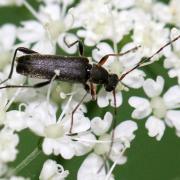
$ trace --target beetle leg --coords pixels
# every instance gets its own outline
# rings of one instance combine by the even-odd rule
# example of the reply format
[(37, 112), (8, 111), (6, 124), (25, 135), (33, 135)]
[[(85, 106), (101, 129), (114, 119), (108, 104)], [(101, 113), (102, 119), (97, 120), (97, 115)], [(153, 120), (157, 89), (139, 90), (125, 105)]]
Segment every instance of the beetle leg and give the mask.
[(120, 53), (114, 54), (116, 53), (112, 54), (108, 54), (102, 57), (97, 65), (101, 66), (106, 63), (106, 62), (110, 56), (122, 56), (129, 53), (129, 52), (133, 52), (137, 50), (140, 46), (137, 46), (133, 48), (126, 51), (122, 53)]
[(115, 106), (114, 109), (114, 120), (112, 126), (112, 131), (111, 142), (108, 154), (108, 158), (110, 156), (112, 149), (114, 141), (114, 137), (115, 133), (114, 135), (115, 131), (116, 123), (117, 110), (116, 95), (115, 89), (111, 92), (113, 93), (114, 105)]
[(66, 36), (64, 36), (63, 40), (66, 46), (69, 48), (73, 46), (78, 43), (78, 47), (80, 56), (83, 56), (84, 47), (82, 46), (84, 46), (82, 42), (83, 41), (77, 40), (75, 41), (70, 44), (68, 44), (66, 40)]
[(23, 52), (25, 54), (31, 54), (38, 53), (30, 49), (23, 47), (18, 47), (15, 51), (14, 53), (13, 60), (12, 60), (10, 72), (7, 79), (6, 79), (1, 82), (0, 81), (0, 85), (4, 83), (10, 79), (11, 79), (13, 73), (14, 65), (16, 57), (18, 51)]
[(90, 88), (91, 92), (92, 100), (96, 100), (96, 86), (92, 83), (90, 83)]
[(86, 93), (81, 100), (76, 106), (73, 110), (71, 116), (71, 121), (69, 133), (70, 135), (72, 132), (74, 120), (74, 114), (81, 104), (89, 92), (87, 91)]
[(49, 81), (42, 82), (32, 85), (8, 85), (1, 87), (0, 88), (0, 89), (13, 88), (40, 88), (47, 85), (51, 82), (51, 80), (47, 80)]
[(105, 158), (104, 162), (102, 164), (98, 170), (97, 173), (100, 173), (104, 166), (106, 167), (106, 162), (110, 155), (112, 151), (112, 149), (114, 142), (115, 131), (116, 123), (117, 108), (116, 99), (116, 94), (115, 89), (111, 92), (113, 92), (114, 106), (115, 106), (114, 111), (114, 118), (112, 126), (111, 142), (110, 145), (109, 150), (106, 157)]

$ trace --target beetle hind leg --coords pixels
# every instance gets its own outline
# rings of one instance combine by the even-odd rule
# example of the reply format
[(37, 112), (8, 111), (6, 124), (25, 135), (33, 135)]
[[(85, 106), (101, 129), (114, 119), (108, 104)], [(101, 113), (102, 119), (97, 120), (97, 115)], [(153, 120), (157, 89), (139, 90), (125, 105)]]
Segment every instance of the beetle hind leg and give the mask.
[(8, 77), (4, 80), (0, 82), (0, 85), (6, 82), (10, 79), (11, 79), (13, 73), (15, 61), (18, 50), (19, 51), (25, 54), (31, 54), (38, 53), (30, 49), (23, 47), (19, 47), (15, 50), (13, 58), (11, 65), (11, 67)]

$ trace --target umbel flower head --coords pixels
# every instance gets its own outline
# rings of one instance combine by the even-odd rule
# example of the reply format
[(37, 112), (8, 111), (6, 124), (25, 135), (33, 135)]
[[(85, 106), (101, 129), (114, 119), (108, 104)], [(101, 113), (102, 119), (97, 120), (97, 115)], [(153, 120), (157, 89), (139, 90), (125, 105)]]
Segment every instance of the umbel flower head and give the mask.
[[(93, 1), (89, 0), (80, 1), (68, 0), (40, 0), (31, 4), (25, 0), (0, 0), (0, 17), (2, 8), (9, 6), (20, 13), (22, 8), (26, 15), (19, 16), (18, 22), (5, 22), (7, 18), (0, 18), (0, 127), (0, 179), (6, 180), (23, 180), (36, 178), (42, 180), (62, 180), (67, 178), (91, 180), (99, 179), (104, 180), (120, 179), (113, 170), (122, 166), (128, 161), (127, 149), (132, 148), (131, 143), (136, 141), (136, 132), (141, 130), (136, 119), (145, 119), (145, 126), (150, 137), (155, 137), (159, 142), (162, 138), (166, 127), (175, 127), (177, 136), (180, 137), (180, 125), (179, 121), (180, 109), (180, 31), (179, 0), (172, 0), (167, 4), (153, 0), (129, 0), (125, 1), (115, 0), (110, 1), (104, 0)], [(87, 58), (89, 67), (94, 64), (99, 68), (105, 68), (109, 74), (116, 74), (118, 83), (116, 89), (114, 86), (112, 92), (107, 92), (100, 81), (95, 81), (76, 84), (72, 81), (66, 82), (57, 81), (57, 76), (61, 76), (59, 69), (53, 69), (54, 76), (48, 80), (49, 86), (41, 88), (2, 88), (5, 87), (38, 84), (44, 82), (37, 76), (30, 78), (35, 68), (40, 66), (40, 73), (48, 69), (47, 76), (52, 70), (52, 65), (44, 63), (39, 63), (39, 59), (37, 58), (28, 76), (19, 75), (16, 71), (19, 56), (23, 56), (25, 60), (30, 57), (50, 57), (41, 55), (50, 54), (61, 59), (63, 54), (67, 59), (71, 54), (73, 62), (72, 64), (64, 63), (62, 67), (69, 65), (68, 73), (73, 74), (70, 66), (80, 59), (78, 53)], [(158, 59), (162, 62), (156, 79), (149, 76), (154, 70), (152, 65), (152, 70), (140, 68), (153, 63), (157, 66)], [(11, 62), (14, 51), (19, 47), (26, 47), (25, 51), (16, 53), (15, 62)], [(91, 69), (78, 69), (77, 73), (82, 71), (87, 73), (87, 80), (91, 75)], [(19, 157), (24, 157), (23, 152), (29, 152), (31, 147), (32, 152), (19, 163)], [(41, 164), (42, 169), (35, 170), (32, 163)], [(32, 144), (28, 138), (24, 141), (26, 133), (34, 138)], [(160, 72), (164, 67), (168, 71), (163, 78)], [(29, 173), (24, 177), (20, 176), (28, 166)], [(106, 62), (100, 61), (105, 55), (110, 55)], [(103, 73), (98, 74), (99, 70), (93, 75), (97, 77), (103, 76)], [(172, 83), (166, 87), (167, 81), (173, 77)], [(43, 154), (46, 158), (39, 162), (40, 154)], [(82, 49), (81, 41), (84, 45), (85, 52), (81, 53)], [(135, 108), (130, 117), (131, 107)], [(37, 141), (36, 146), (33, 150), (33, 143)], [(87, 84), (91, 90), (87, 92)], [(96, 101), (92, 101), (91, 93)], [(13, 13), (6, 7), (9, 14)], [(105, 84), (110, 81), (107, 77)], [(81, 162), (77, 160), (81, 157)]]

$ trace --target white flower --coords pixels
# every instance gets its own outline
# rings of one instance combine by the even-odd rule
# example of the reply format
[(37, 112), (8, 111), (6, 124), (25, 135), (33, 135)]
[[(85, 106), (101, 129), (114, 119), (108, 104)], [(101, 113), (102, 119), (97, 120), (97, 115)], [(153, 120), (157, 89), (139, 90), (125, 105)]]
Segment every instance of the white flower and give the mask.
[[(72, 12), (75, 18), (75, 26), (79, 27), (83, 27), (85, 29), (81, 29), (77, 31), (78, 36), (85, 38), (84, 43), (87, 45), (92, 46), (104, 39), (111, 39), (115, 41), (115, 42), (119, 42), (122, 38), (125, 35), (129, 33), (129, 32), (132, 28), (132, 23), (131, 19), (127, 19), (128, 11), (126, 11), (118, 12), (117, 10), (113, 9), (109, 6), (107, 1), (103, 0), (100, 0), (95, 3), (94, 2), (89, 0), (85, 0), (72, 10)], [(120, 28), (119, 24), (124, 24)], [(83, 17), (82, 14), (87, 14)]]
[[(134, 26), (133, 37), (133, 41), (137, 44), (141, 45), (143, 48), (142, 56), (150, 56), (154, 53), (161, 47), (168, 42), (169, 31), (168, 29), (164, 27), (164, 23), (156, 22), (150, 19), (145, 19), (147, 20), (140, 20), (135, 22)], [(165, 52), (165, 51), (164, 51), (159, 54), (161, 54)], [(166, 48), (166, 51), (167, 51), (168, 48)], [(156, 59), (158, 59), (157, 57), (156, 55)]]
[(63, 180), (69, 175), (69, 171), (68, 170), (64, 170), (63, 166), (59, 164), (58, 164), (53, 160), (49, 160), (51, 159), (47, 160), (46, 160), (41, 171), (39, 178), (41, 180)]
[[(165, 127), (165, 123), (166, 121), (168, 125), (174, 126), (178, 135), (179, 131), (179, 125), (176, 123), (178, 116), (174, 116), (174, 113), (172, 113), (173, 109), (179, 108), (180, 106), (180, 87), (176, 85), (169, 88), (167, 92), (161, 97), (161, 93), (162, 93), (164, 85), (164, 79), (160, 76), (158, 76), (156, 80), (148, 79), (145, 81), (143, 87), (146, 94), (150, 99), (151, 100), (145, 99), (147, 98), (136, 97), (132, 97), (129, 99), (129, 103), (132, 107), (136, 108), (135, 109), (132, 114), (132, 117), (137, 119), (141, 119), (148, 117), (145, 125), (149, 132), (147, 133), (152, 137), (156, 137), (157, 141), (161, 139), (164, 133)], [(149, 118), (148, 116), (152, 113), (154, 114), (150, 116)], [(175, 111), (179, 112), (179, 109)]]
[(65, 44), (63, 40), (64, 36), (66, 36), (68, 44), (69, 44), (76, 41), (74, 40), (77, 40), (77, 38), (74, 34), (70, 33), (66, 33), (68, 30), (72, 28), (73, 24), (73, 18), (71, 14), (66, 13), (67, 8), (66, 10), (68, 4), (72, 2), (73, 1), (63, 1), (61, 5), (63, 6), (61, 8), (60, 5), (53, 3), (49, 3), (45, 5), (47, 6), (41, 6), (40, 9), (39, 15), (42, 22), (43, 22), (44, 26), (48, 33), (49, 37), (52, 42), (57, 42), (60, 47), (63, 48), (66, 52), (71, 53), (71, 54), (76, 52), (77, 48), (77, 46), (74, 46), (70, 48), (68, 48)]
[(16, 131), (20, 131), (26, 128), (27, 128), (27, 121), (26, 123), (25, 113), (20, 111), (15, 110), (11, 110), (11, 111), (6, 112), (6, 115), (4, 121), (4, 125), (7, 127), (11, 128), (11, 129)]
[[(180, 48), (180, 42), (179, 40), (173, 43), (173, 51), (169, 52), (171, 53), (166, 54), (166, 58), (164, 62), (164, 67), (168, 69), (169, 70), (168, 73), (171, 78), (177, 77), (178, 78), (178, 82), (180, 85), (180, 52), (179, 54)], [(173, 28), (171, 32), (171, 39), (172, 39), (178, 36), (179, 34), (180, 36), (180, 31), (178, 29), (174, 28)]]
[(173, 23), (180, 27), (180, 10), (179, 12), (180, 1), (178, 0), (171, 0), (169, 4), (171, 13), (172, 13), (172, 23)]
[(1, 126), (4, 122), (6, 111), (6, 107), (5, 109), (7, 102), (8, 104), (8, 99), (7, 95), (6, 90), (1, 90), (0, 93), (0, 124)]
[(7, 23), (0, 27), (0, 54), (1, 52), (0, 61), (0, 69), (3, 69), (5, 65), (6, 65), (12, 60), (12, 56), (11, 51), (13, 48), (16, 38), (16, 26), (12, 24)]
[(105, 116), (104, 114), (104, 118), (103, 121), (100, 117), (96, 117), (91, 120), (91, 128), (94, 134), (98, 135), (99, 136), (105, 133), (106, 132), (107, 132), (111, 125), (113, 118), (112, 114), (110, 112), (106, 112)]
[[(84, 154), (90, 151), (93, 146), (94, 142), (89, 145), (85, 144), (80, 141), (81, 143), (75, 141), (74, 143), (73, 138), (77, 137), (69, 135), (71, 124), (71, 112), (72, 114), (71, 107), (67, 110), (65, 106), (63, 111), (69, 111), (67, 112), (62, 112), (64, 113), (63, 117), (56, 122), (56, 107), (53, 105), (46, 102), (33, 102), (26, 107), (26, 112), (28, 116), (28, 124), (29, 128), (39, 135), (45, 137), (42, 146), (44, 153), (48, 155), (52, 154), (52, 153), (56, 155), (61, 154), (62, 157), (66, 159), (71, 159), (73, 156), (78, 155)], [(72, 133), (77, 133), (86, 132), (90, 127), (90, 122), (88, 118), (86, 118), (81, 110), (78, 110), (74, 115), (74, 123), (72, 127)], [(81, 139), (81, 136), (87, 139), (94, 140), (95, 138), (94, 136), (90, 134), (86, 136), (79, 134), (78, 133), (77, 138)], [(68, 103), (68, 108), (69, 108), (69, 104)], [(80, 152), (78, 150), (79, 148)]]
[(115, 142), (113, 144), (112, 149), (110, 155), (110, 159), (114, 162), (116, 161), (117, 164), (124, 164), (126, 162), (127, 158), (128, 157), (124, 156), (121, 152), (123, 152), (125, 149), (130, 147), (130, 142), (135, 138), (134, 131), (136, 131), (138, 128), (136, 123), (131, 120), (126, 120), (117, 125), (114, 131), (114, 138)]
[[(107, 107), (109, 104), (114, 107), (114, 100), (113, 93), (111, 92), (106, 92), (104, 88), (102, 87), (99, 93), (98, 94), (97, 99), (97, 103), (99, 107), (104, 108), (102, 107)], [(119, 107), (122, 103), (122, 93), (120, 92), (116, 92), (116, 106)]]
[(164, 3), (158, 2), (154, 4), (153, 7), (152, 12), (152, 16), (156, 19), (164, 23), (170, 23), (172, 19), (172, 14), (170, 8), (171, 7), (167, 5)]
[(4, 25), (0, 27), (0, 44), (1, 50), (0, 48), (1, 53), (3, 51), (7, 51), (11, 50), (15, 42), (16, 38), (16, 26), (12, 24), (4, 24)]
[[(22, 25), (23, 26), (18, 29), (18, 33), (17, 35), (20, 41), (26, 44), (28, 44), (29, 47), (31, 43), (35, 44), (32, 46), (32, 49), (40, 53), (52, 53), (54, 52), (54, 48), (51, 43), (49, 39), (46, 31), (41, 23), (37, 21), (33, 20), (28, 20), (30, 21), (25, 21), (21, 23)], [(35, 27), (37, 28), (34, 28)], [(27, 48), (27, 45), (26, 46)]]
[[(111, 144), (112, 138), (112, 131), (111, 134), (106, 133), (109, 129), (111, 125), (112, 121), (112, 116), (110, 112), (106, 113), (103, 121), (99, 118), (97, 117), (91, 120), (91, 128), (94, 133), (99, 137), (97, 142), (100, 141), (94, 147), (94, 152), (99, 155), (109, 154), (109, 159), (115, 162), (115, 160), (117, 164), (122, 164), (126, 162), (126, 157), (121, 154), (122, 151), (130, 146), (130, 142), (135, 138), (134, 131), (137, 130), (137, 124), (134, 122), (130, 120), (128, 120), (124, 121), (116, 126), (114, 130), (113, 144)], [(110, 151), (111, 148), (111, 153)]]
[(14, 161), (18, 152), (18, 149), (17, 151), (16, 147), (19, 142), (19, 138), (17, 134), (14, 134), (12, 130), (5, 128), (0, 131), (0, 162), (7, 162)]
[[(32, 49), (38, 52), (43, 53), (55, 53), (56, 48), (55, 47), (56, 43), (66, 51), (69, 53), (73, 53), (77, 50), (76, 46), (71, 48), (67, 48), (64, 43), (63, 38), (65, 35), (66, 31), (68, 31), (71, 27), (72, 29), (72, 16), (70, 15), (66, 15), (66, 7), (67, 3), (65, 3), (63, 7), (65, 8), (65, 9), (61, 9), (59, 5), (56, 3), (48, 3), (40, 6), (39, 12), (36, 13), (35, 11), (32, 12), (35, 17), (38, 21), (32, 20), (26, 21), (22, 23), (23, 27), (19, 29), (18, 34), (18, 38), (24, 43), (28, 45), (33, 44)], [(71, 43), (77, 39), (75, 35), (68, 33), (68, 38)], [(28, 3), (26, 2), (25, 6)]]
[[(103, 166), (101, 170), (100, 169), (100, 173), (99, 170), (104, 163), (103, 159), (99, 156), (93, 153), (92, 153), (88, 155), (81, 165), (81, 167), (79, 168), (77, 176), (77, 180), (85, 180), (83, 179), (90, 180), (104, 180), (107, 174), (106, 173), (105, 166)], [(110, 180), (114, 180), (113, 175), (110, 175), (112, 176), (108, 179)]]

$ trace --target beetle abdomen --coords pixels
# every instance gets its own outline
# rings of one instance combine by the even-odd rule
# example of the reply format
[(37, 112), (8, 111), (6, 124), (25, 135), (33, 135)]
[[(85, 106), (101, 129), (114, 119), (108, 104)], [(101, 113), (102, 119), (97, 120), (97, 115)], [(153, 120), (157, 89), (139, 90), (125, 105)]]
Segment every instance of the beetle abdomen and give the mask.
[(57, 80), (66, 81), (70, 81), (84, 83), (88, 80), (89, 76), (89, 69), (91, 69), (91, 65), (89, 64), (88, 59), (84, 57), (60, 56), (46, 55), (34, 54), (32, 55), (28, 55), (22, 56), (17, 59), (17, 68), (16, 68), (18, 73), (31, 77), (39, 78), (44, 79), (51, 79), (55, 74), (55, 70), (57, 70), (61, 73), (56, 78)]

